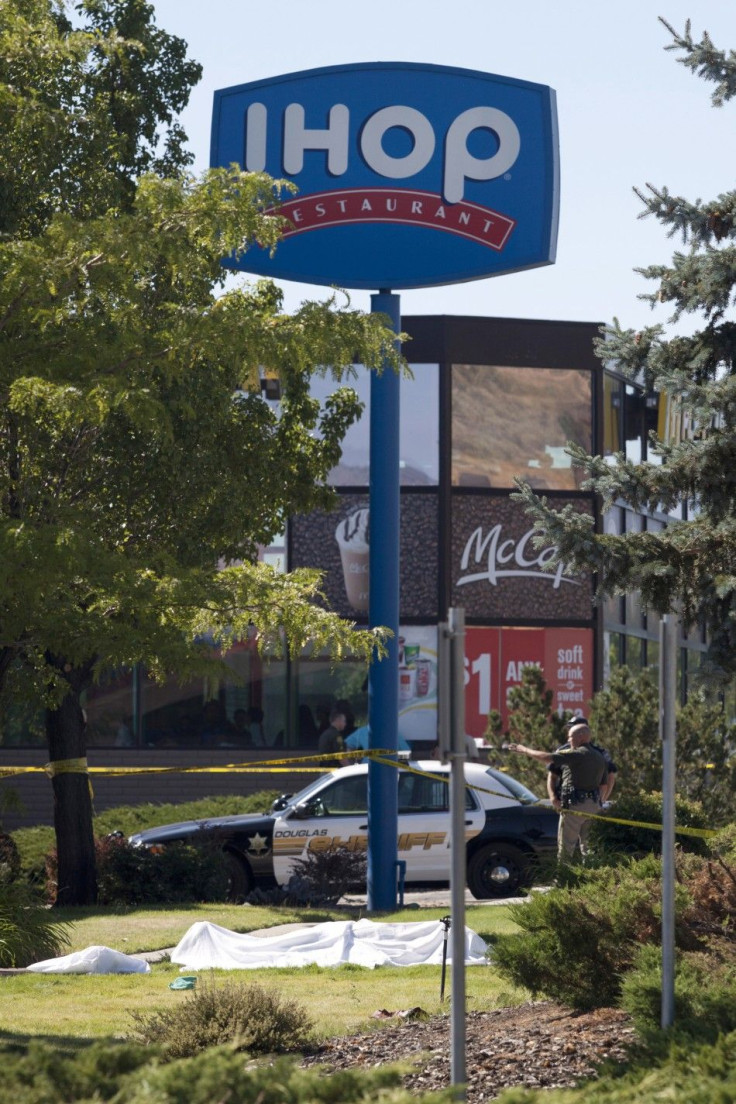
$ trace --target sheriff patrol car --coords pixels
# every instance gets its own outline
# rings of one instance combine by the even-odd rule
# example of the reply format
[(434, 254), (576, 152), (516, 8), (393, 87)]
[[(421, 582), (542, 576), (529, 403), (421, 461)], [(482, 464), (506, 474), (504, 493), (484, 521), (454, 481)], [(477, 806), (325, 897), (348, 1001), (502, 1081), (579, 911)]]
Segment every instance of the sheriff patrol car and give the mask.
[[(241, 900), (255, 886), (288, 885), (294, 861), (310, 853), (344, 849), (358, 853), (367, 851), (368, 764), (359, 763), (329, 771), (295, 795), (285, 795), (274, 803), (270, 815), (235, 815), (163, 826), (136, 833), (128, 841), (135, 846), (160, 846), (177, 841), (191, 841), (205, 834), (222, 845), (231, 869), (231, 896)], [(558, 814), (510, 775), (480, 763), (465, 763), (466, 792), (465, 831), (467, 850), (467, 885), (477, 899), (515, 895), (529, 878), (532, 861), (555, 853)], [(449, 766), (432, 761), (402, 763), (398, 770), (398, 857), (406, 862), (406, 883), (448, 883), (450, 865)]]

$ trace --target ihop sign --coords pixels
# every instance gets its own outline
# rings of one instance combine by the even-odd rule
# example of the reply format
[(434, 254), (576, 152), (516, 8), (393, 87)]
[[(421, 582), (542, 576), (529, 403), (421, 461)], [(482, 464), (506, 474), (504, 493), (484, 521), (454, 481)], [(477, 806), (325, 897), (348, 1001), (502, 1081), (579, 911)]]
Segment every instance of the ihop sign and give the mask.
[(255, 246), (227, 266), (272, 277), (366, 289), (395, 289), (433, 286), (502, 274), (554, 262), (558, 215), (558, 149), (554, 90), (545, 86), (463, 69), (405, 63), (366, 63), (312, 70), (216, 91), (214, 100), (211, 165), (232, 165), (292, 181), (299, 190), (278, 207), (289, 222), (274, 256)]

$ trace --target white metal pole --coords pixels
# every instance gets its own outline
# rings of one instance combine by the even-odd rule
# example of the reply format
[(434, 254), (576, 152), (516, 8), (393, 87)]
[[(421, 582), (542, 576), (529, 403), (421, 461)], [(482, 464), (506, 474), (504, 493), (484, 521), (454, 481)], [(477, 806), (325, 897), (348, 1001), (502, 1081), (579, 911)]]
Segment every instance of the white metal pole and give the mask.
[(659, 687), (660, 709), (660, 734), (662, 745), (662, 791), (663, 795), (662, 832), (662, 972), (661, 1027), (666, 1030), (674, 1024), (675, 958), (675, 844), (676, 732), (675, 717), (677, 682), (678, 624), (675, 615), (669, 614), (662, 617), (660, 624), (660, 672)]
[(451, 978), (451, 1082), (455, 1090), (455, 1100), (466, 1100), (466, 1000), (465, 977), (465, 887), (466, 881), (465, 806), (465, 758), (464, 662), (465, 650), (465, 616), (463, 608), (452, 608), (447, 612), (451, 647), (451, 731), (450, 754), (451, 772), (450, 795), (451, 835), (451, 940), (452, 953)]

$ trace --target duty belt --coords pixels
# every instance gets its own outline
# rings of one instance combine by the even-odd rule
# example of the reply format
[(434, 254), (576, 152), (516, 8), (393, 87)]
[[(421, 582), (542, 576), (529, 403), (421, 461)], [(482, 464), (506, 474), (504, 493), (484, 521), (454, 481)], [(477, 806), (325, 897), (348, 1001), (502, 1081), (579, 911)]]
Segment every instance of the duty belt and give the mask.
[(574, 789), (563, 794), (562, 802), (564, 807), (582, 802), (588, 799), (592, 800), (599, 801), (600, 795), (598, 789), (592, 790), (582, 790)]

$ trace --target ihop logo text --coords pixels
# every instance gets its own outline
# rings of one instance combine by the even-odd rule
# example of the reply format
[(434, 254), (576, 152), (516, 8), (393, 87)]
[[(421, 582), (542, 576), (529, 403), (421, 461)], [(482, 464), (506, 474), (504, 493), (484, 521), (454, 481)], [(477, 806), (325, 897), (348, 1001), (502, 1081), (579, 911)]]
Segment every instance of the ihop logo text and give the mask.
[(211, 163), (289, 179), (299, 190), (277, 209), (289, 221), (275, 256), (255, 246), (227, 263), (249, 272), (320, 283), (375, 289), (429, 286), (477, 278), (553, 262), (556, 241), (558, 186), (555, 94), (547, 86), (461, 69), (400, 63), (368, 63), (296, 73), (222, 90), (214, 94)]
[[(519, 131), (513, 120), (504, 112), (490, 106), (475, 106), (455, 117), (442, 138), (442, 194), (448, 204), (463, 200), (466, 180), (486, 181), (494, 179), (511, 169), (519, 154), (521, 142)], [(378, 176), (388, 180), (407, 180), (417, 175), (430, 163), (437, 148), (437, 136), (429, 119), (413, 106), (393, 105), (375, 111), (360, 126), (357, 139), (359, 152), (366, 166)], [(327, 127), (322, 128), (307, 127), (305, 106), (299, 103), (289, 103), (283, 113), (283, 119), (272, 120), (272, 125), (282, 126), (283, 174), (295, 179), (303, 172), (306, 151), (324, 151), (327, 174), (336, 178), (344, 176), (348, 170), (350, 153), (350, 108), (342, 103), (329, 107)], [(267, 169), (268, 106), (254, 101), (246, 110), (244, 167), (249, 171), (262, 172)], [(467, 142), (474, 131), (485, 130), (496, 137), (497, 149), (487, 157), (471, 155)], [(412, 147), (409, 152), (397, 155), (387, 152), (383, 140), (395, 128), (410, 136)]]

